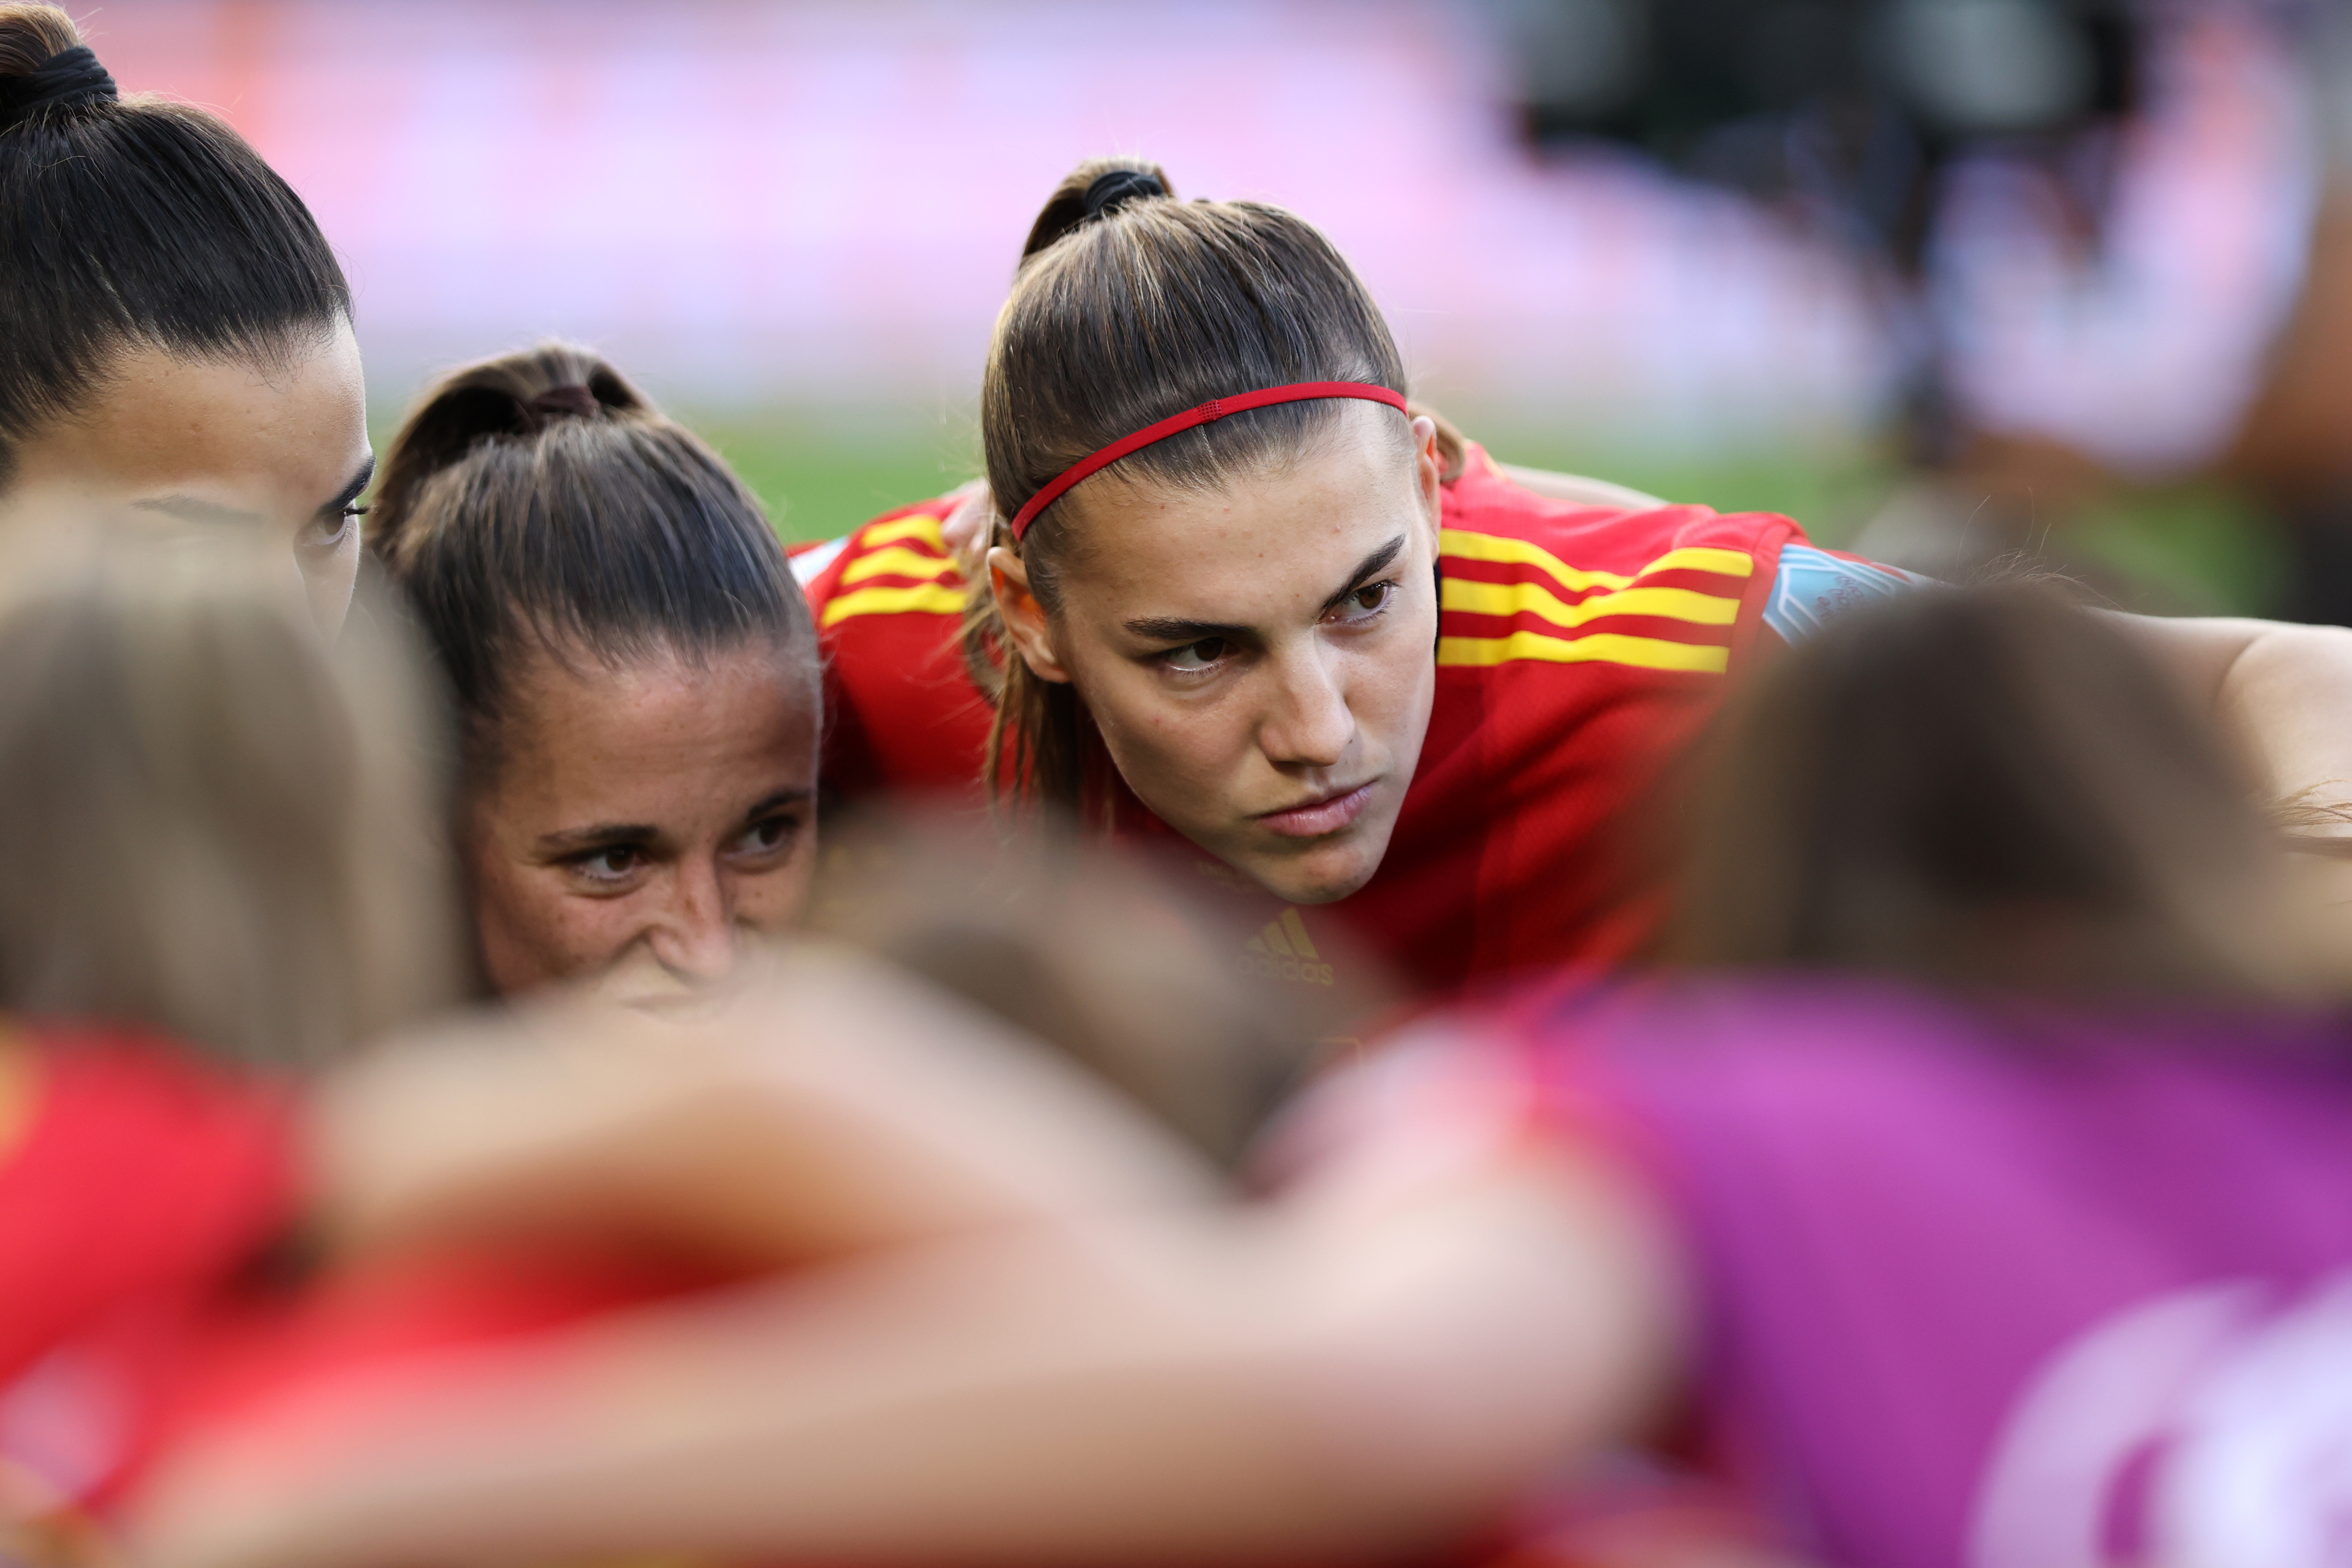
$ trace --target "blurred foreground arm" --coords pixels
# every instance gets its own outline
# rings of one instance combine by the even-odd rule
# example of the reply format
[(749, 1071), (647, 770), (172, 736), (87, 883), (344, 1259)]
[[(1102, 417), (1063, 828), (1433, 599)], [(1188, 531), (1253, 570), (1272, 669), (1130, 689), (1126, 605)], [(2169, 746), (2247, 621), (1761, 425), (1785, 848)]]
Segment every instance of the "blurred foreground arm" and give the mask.
[(403, 1371), (398, 1390), (367, 1393), (368, 1429), (351, 1431), (351, 1394), (278, 1410), (181, 1461), (150, 1494), (140, 1546), (151, 1568), (406, 1568), (660, 1552), (871, 1563), (1271, 1561), (1404, 1554), (1467, 1527), (1574, 1446), (1629, 1428), (1657, 1394), (1673, 1355), (1675, 1279), (1654, 1227), (1613, 1176), (1519, 1142), (1469, 1150), (1394, 1148), (1356, 1159), (1269, 1212), (1206, 1205), (1122, 1219), (1081, 1238), (1034, 1234), (908, 1247), (728, 1303), (633, 1314), (519, 1352)]
[(315, 1159), (330, 1236), (345, 1247), (583, 1233), (698, 1251), (724, 1263), (770, 1269), (913, 1239), (1199, 1197), (1214, 1183), (1185, 1152), (1097, 1111), (1095, 1098), (1007, 1041), (1003, 1026), (916, 979), (841, 951), (805, 946), (778, 959), (716, 1016), (674, 1024), (627, 1011), (560, 1003), (462, 1025), (383, 1050), (327, 1085), (314, 1117)]
[[(2231, 618), (2168, 618), (2126, 616), (2117, 618), (2183, 680), (2192, 696), (2238, 734), (2263, 776), (2259, 782), (2273, 802), (2301, 801), (2320, 807), (2352, 805), (2352, 629)], [(2336, 830), (2352, 836), (2352, 821)]]

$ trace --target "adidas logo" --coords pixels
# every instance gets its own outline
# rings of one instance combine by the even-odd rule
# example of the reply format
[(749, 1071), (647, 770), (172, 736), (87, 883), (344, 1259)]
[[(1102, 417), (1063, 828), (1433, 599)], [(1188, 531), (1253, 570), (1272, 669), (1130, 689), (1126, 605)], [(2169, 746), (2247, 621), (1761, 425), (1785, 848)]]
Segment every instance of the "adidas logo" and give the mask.
[(1246, 941), (1239, 962), (1244, 972), (1265, 977), (1328, 985), (1334, 984), (1332, 965), (1319, 962), (1320, 955), (1307, 932), (1296, 907), (1285, 909), (1277, 919), (1265, 924), (1259, 934)]

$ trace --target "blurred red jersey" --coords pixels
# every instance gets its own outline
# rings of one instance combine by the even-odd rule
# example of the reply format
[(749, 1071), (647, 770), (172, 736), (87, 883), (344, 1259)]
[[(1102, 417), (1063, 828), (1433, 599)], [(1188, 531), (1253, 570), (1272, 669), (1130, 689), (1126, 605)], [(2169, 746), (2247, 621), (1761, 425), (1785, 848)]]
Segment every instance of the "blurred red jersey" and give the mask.
[(440, 1350), (537, 1331), (705, 1284), (710, 1275), (666, 1261), (540, 1247), (493, 1258), (458, 1254), (398, 1258), (306, 1281), (287, 1268), (304, 1203), (290, 1092), (221, 1071), (180, 1044), (116, 1028), (43, 1027), (19, 1037), (32, 1064), (30, 1100), (12, 1138), (0, 1134), (0, 1513), (108, 1509), (163, 1442), (285, 1392)]
[[(943, 543), (940, 526), (955, 502), (941, 498), (887, 513), (853, 531), (806, 584), (825, 658), (825, 734), (821, 779), (827, 789), (850, 801), (890, 794), (958, 795), (976, 800), (992, 708), (968, 674), (959, 637), (968, 584)], [(814, 555), (802, 552), (795, 563), (812, 562)]]
[(31, 1034), (36, 1066), (32, 1105), (15, 1142), (0, 1145), (0, 1388), (63, 1338), (122, 1310), (210, 1289), (248, 1262), (288, 1226), (295, 1210), (296, 1184), (285, 1097), (206, 1068), (184, 1047), (124, 1030), (57, 1028)]
[[(1727, 671), (1749, 657), (1764, 626), (1782, 546), (1805, 541), (1790, 519), (1684, 506), (1629, 510), (1549, 500), (1510, 482), (1475, 445), (1443, 496), (1437, 691), (1427, 738), (1386, 858), (1368, 886), (1337, 904), (1291, 909), (1268, 901), (1264, 928), (1236, 961), (1273, 978), (1333, 984), (1328, 931), (1341, 931), (1430, 993), (1538, 966), (1616, 963), (1637, 952), (1658, 930), (1665, 896), (1643, 839), (1664, 773), (1715, 710)], [(990, 710), (963, 670), (956, 635), (967, 584), (938, 538), (941, 502), (893, 513), (856, 532), (810, 587), (830, 666), (833, 727), (824, 766), (844, 795), (975, 785)], [(1113, 818), (1124, 835), (1172, 847), (1181, 843), (1111, 776)], [(1209, 876), (1233, 876), (1194, 851)]]
[(84, 1500), (109, 1481), (150, 1410), (156, 1378), (181, 1357), (220, 1294), (291, 1231), (299, 1188), (288, 1097), (210, 1067), (183, 1047), (124, 1029), (39, 1026), (17, 1036), (31, 1070), (29, 1099), (13, 1137), (0, 1137), (0, 1490), (20, 1514), (58, 1500)]

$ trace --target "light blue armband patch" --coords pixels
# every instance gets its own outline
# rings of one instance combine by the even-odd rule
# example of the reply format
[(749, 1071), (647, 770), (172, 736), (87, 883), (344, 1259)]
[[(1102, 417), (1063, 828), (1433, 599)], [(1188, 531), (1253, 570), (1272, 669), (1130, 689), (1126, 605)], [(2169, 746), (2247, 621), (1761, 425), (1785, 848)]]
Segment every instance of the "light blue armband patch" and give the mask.
[(1894, 567), (1837, 556), (1813, 546), (1791, 544), (1780, 550), (1776, 576), (1763, 611), (1763, 622), (1787, 642), (1795, 645), (1819, 633), (1835, 617), (1865, 604), (1934, 583), (1931, 579)]
[(845, 534), (792, 556), (789, 562), (796, 581), (804, 587), (825, 570), (843, 552), (851, 537)]

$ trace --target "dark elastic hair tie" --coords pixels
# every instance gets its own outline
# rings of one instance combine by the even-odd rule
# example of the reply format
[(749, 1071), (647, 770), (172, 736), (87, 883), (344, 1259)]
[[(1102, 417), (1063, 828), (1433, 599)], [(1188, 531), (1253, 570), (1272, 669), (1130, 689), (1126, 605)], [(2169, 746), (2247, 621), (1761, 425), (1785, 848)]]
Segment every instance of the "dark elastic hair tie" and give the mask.
[(564, 416), (588, 416), (595, 414), (602, 405), (589, 386), (575, 384), (551, 388), (537, 395), (529, 400), (529, 406), (539, 415), (550, 419)]
[(0, 123), (12, 121), (43, 107), (75, 102), (94, 97), (111, 101), (119, 97), (115, 82), (88, 46), (77, 46), (56, 54), (36, 70), (11, 78), (0, 78)]
[(1167, 190), (1161, 180), (1152, 174), (1119, 168), (1098, 175), (1087, 187), (1082, 200), (1087, 219), (1101, 218), (1132, 200), (1167, 195)]

